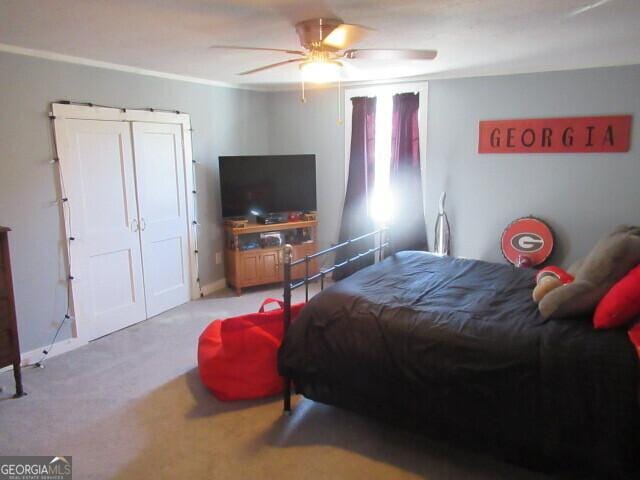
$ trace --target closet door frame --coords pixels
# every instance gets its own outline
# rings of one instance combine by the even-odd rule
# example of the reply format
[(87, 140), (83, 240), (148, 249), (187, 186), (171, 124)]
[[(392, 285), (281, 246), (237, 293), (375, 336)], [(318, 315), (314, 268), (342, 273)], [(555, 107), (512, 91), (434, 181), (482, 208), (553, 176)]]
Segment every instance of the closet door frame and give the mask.
[[(194, 300), (200, 297), (200, 292), (197, 274), (198, 270), (196, 249), (197, 245), (197, 227), (195, 223), (195, 213), (193, 163), (190, 115), (185, 113), (163, 111), (141, 110), (61, 103), (52, 103), (50, 115), (53, 121), (55, 134), (62, 133), (62, 124), (57, 121), (72, 119), (81, 120), (92, 120), (159, 123), (180, 125), (182, 134), (186, 205), (187, 209), (189, 258), (190, 298)], [(85, 341), (90, 340), (83, 334), (82, 325), (82, 320), (76, 317), (72, 323), (73, 336)], [(77, 300), (73, 286), (73, 280), (71, 280), (72, 298), (74, 316), (78, 313)], [(65, 178), (71, 174), (64, 169), (70, 167), (65, 164), (64, 159), (60, 159), (59, 165), (62, 174)], [(74, 232), (65, 232), (67, 237), (71, 236)], [(64, 221), (66, 230), (68, 223)], [(68, 259), (69, 252), (65, 251)], [(57, 125), (59, 131), (55, 131)]]

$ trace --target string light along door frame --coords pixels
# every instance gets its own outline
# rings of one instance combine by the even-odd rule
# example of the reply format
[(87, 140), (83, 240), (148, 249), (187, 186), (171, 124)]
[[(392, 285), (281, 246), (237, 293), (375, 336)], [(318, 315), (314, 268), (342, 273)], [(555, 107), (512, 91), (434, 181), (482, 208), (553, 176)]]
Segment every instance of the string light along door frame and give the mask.
[[(187, 209), (190, 279), (190, 298), (194, 300), (202, 296), (199, 274), (198, 253), (198, 233), (199, 223), (197, 215), (197, 201), (196, 178), (197, 162), (193, 159), (192, 148), (192, 132), (190, 116), (183, 112), (160, 110), (151, 108), (145, 109), (130, 109), (66, 101), (51, 103), (51, 111), (49, 115), (53, 123), (54, 132), (63, 130), (61, 122), (68, 120), (95, 120), (129, 122), (140, 122), (170, 124), (176, 124), (181, 125), (183, 151), (186, 205)], [(68, 245), (66, 254), (69, 261), (69, 287), (73, 294), (73, 266), (70, 261), (70, 245)], [(57, 152), (56, 165), (64, 176), (65, 161)], [(75, 320), (72, 330), (74, 336), (83, 339), (84, 335)], [(73, 311), (77, 312), (76, 298), (72, 295)], [(66, 238), (75, 237), (73, 232), (65, 231)], [(65, 221), (65, 230), (69, 228)], [(72, 199), (65, 199), (66, 203)]]

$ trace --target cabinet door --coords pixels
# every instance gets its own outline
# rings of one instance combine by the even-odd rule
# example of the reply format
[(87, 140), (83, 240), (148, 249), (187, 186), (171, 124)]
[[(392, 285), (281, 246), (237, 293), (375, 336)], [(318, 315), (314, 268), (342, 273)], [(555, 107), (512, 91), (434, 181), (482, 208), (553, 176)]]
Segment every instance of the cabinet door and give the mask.
[[(293, 261), (303, 258), (307, 255), (310, 255), (316, 252), (316, 247), (315, 243), (307, 243), (309, 244), (294, 245), (293, 257)], [(292, 268), (292, 278), (297, 279), (305, 278), (304, 277), (306, 273), (306, 268), (304, 263), (303, 263)], [(318, 272), (317, 261), (318, 260), (314, 259), (309, 263), (309, 275), (312, 275)]]
[(279, 258), (280, 252), (275, 250), (262, 253), (260, 265), (260, 280), (266, 282), (276, 282), (280, 280), (280, 265)]
[[(304, 244), (304, 255), (311, 255), (317, 252), (317, 247), (315, 243)], [(310, 261), (309, 268), (309, 274), (311, 275), (315, 274), (319, 272), (319, 268), (318, 259), (314, 259)]]
[(259, 277), (259, 256), (256, 254), (243, 254), (241, 258), (241, 262), (238, 283), (240, 285), (244, 285), (252, 283), (257, 281)]

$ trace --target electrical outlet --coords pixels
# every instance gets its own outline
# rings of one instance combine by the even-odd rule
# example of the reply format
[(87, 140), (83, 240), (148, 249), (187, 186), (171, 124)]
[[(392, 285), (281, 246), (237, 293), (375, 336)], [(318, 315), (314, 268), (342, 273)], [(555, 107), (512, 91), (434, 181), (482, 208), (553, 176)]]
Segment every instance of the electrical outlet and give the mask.
[(215, 255), (215, 264), (218, 265), (222, 263), (222, 253), (220, 252), (216, 252)]

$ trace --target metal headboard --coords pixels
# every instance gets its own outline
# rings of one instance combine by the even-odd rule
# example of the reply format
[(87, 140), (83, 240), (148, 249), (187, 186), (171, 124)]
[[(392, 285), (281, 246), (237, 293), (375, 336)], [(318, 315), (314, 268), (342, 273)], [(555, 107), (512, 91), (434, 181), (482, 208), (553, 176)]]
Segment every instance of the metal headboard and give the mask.
[[(333, 246), (315, 253), (293, 261), (293, 248), (289, 243), (283, 247), (284, 278), (284, 291), (283, 295), (284, 307), (284, 332), (285, 336), (291, 323), (291, 292), (300, 287), (305, 286), (305, 302), (309, 301), (309, 283), (320, 279), (320, 290), (324, 289), (326, 275), (331, 273), (369, 255), (378, 254), (378, 261), (383, 261), (386, 250), (391, 251), (391, 244), (388, 233), (388, 228), (384, 227)], [(367, 238), (373, 237), (375, 246), (376, 235), (378, 238), (378, 245), (327, 268), (320, 268), (318, 273), (309, 275), (309, 267), (311, 261), (352, 245)], [(291, 410), (291, 378), (285, 378), (283, 397), (285, 413), (289, 414)], [(305, 276), (301, 279), (292, 279), (292, 269), (297, 266), (304, 264)]]

